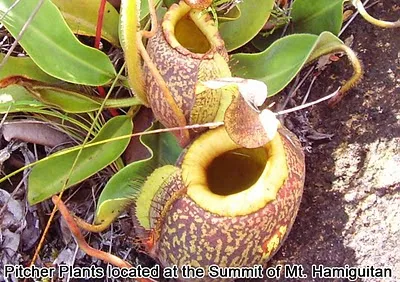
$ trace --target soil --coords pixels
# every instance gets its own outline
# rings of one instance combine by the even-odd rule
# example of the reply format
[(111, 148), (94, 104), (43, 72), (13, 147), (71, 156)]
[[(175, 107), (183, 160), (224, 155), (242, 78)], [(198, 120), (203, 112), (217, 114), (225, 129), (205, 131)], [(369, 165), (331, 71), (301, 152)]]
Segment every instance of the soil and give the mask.
[[(333, 134), (332, 140), (312, 141), (302, 134), (307, 142), (306, 159), (307, 167), (305, 188), (297, 219), (286, 242), (270, 263), (271, 266), (301, 264), (309, 277), (303, 281), (324, 281), (311, 278), (311, 266), (321, 264), (325, 266), (391, 267), (393, 277), (384, 281), (400, 281), (400, 197), (400, 124), (400, 30), (381, 29), (367, 23), (359, 16), (340, 38), (344, 39), (354, 35), (353, 48), (363, 62), (365, 73), (362, 81), (333, 109), (323, 104), (314, 107), (303, 114), (304, 119), (309, 121), (308, 126), (321, 133)], [(335, 90), (340, 81), (351, 75), (351, 67), (344, 56), (339, 62), (332, 64), (319, 77), (311, 92), (310, 100), (315, 100)], [(385, 0), (371, 8), (369, 12), (376, 16), (393, 20), (398, 18), (400, 8), (398, 1)], [(295, 123), (298, 117), (289, 117), (289, 125)], [(309, 85), (295, 95), (303, 96)], [(381, 279), (366, 278), (362, 281), (381, 281)], [(278, 281), (294, 281), (282, 278)], [(349, 281), (343, 278), (334, 281)]]

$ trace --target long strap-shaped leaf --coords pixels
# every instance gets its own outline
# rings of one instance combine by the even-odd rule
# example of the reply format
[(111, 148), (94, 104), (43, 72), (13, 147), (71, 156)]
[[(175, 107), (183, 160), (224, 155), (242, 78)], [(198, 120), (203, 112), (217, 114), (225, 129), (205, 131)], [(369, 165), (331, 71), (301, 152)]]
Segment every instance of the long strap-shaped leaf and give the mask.
[(265, 23), (268, 19), (270, 15), (275, 1), (271, 0), (246, 0), (238, 4), (241, 12), (240, 18), (234, 21), (232, 21), (221, 23), (219, 28), (222, 38), (224, 39), (227, 50), (230, 51), (234, 50), (242, 46), (248, 42), (261, 30)]
[(360, 63), (352, 50), (346, 46), (342, 41), (330, 32), (324, 32), (319, 36), (308, 34), (295, 34), (287, 36), (276, 41), (271, 46), (261, 53), (247, 54), (234, 54), (232, 57), (232, 71), (233, 75), (246, 78), (261, 80), (268, 86), (268, 96), (273, 96), (283, 89), (307, 63), (312, 61), (325, 54), (337, 51), (344, 51), (348, 56), (353, 66), (354, 70), (353, 76), (342, 88), (341, 92), (345, 92), (359, 80), (362, 75), (362, 71)]
[(141, 105), (140, 101), (135, 97), (116, 99), (104, 99), (99, 97), (86, 95), (75, 91), (65, 89), (60, 87), (49, 85), (33, 80), (28, 79), (22, 76), (10, 76), (0, 81), (0, 88), (4, 88), (13, 85), (18, 85), (22, 86), (37, 100), (42, 102), (49, 107), (56, 107), (68, 113), (82, 113), (96, 111), (100, 109), (103, 102), (105, 108), (112, 108), (127, 107)]
[[(30, 56), (35, 63), (44, 71), (50, 75), (69, 82), (88, 85), (101, 85), (109, 83), (116, 75), (113, 65), (107, 56), (103, 53), (97, 50), (82, 44), (74, 35), (66, 23), (57, 7), (49, 0), (45, 0), (42, 6), (29, 25), (20, 41), (21, 45)], [(14, 0), (2, 0), (0, 3), (0, 15), (2, 22), (14, 37), (18, 35), (22, 28), (34, 9), (38, 2), (37, 0), (21, 1), (9, 11), (9, 7), (13, 6)]]
[[(44, 82), (53, 83), (60, 82), (55, 77), (50, 76), (44, 72), (33, 62), (31, 58), (27, 57), (9, 57), (8, 59), (0, 70), (0, 80), (8, 76), (15, 76), (15, 75), (28, 77), (28, 78)], [(0, 54), (0, 61), (3, 60), (4, 56), (3, 54)]]
[[(97, 16), (100, 3), (100, 0), (67, 0), (69, 1), (61, 0), (51, 0), (60, 10), (66, 21), (74, 33), (90, 36), (95, 36), (96, 32)], [(102, 26), (102, 37), (111, 43), (118, 46), (119, 44), (118, 31), (119, 15), (116, 9), (111, 4), (107, 2), (105, 8), (104, 18)]]
[(296, 0), (293, 4), (291, 14), (294, 33), (310, 33), (318, 35), (325, 31), (329, 31), (336, 35), (339, 34), (343, 20), (343, 4), (344, 0)]
[[(62, 155), (58, 155), (47, 159), (39, 163), (33, 168), (29, 178), (29, 183), (28, 200), (31, 204), (35, 204), (44, 200), (57, 193), (61, 192), (69, 174), (72, 165), (78, 155), (78, 151), (73, 151)], [(67, 188), (89, 177), (105, 167), (117, 159), (125, 149), (129, 142), (129, 138), (111, 142), (96, 146), (83, 148), (75, 167), (68, 180)], [(96, 136), (89, 144), (95, 142), (129, 134), (133, 127), (131, 117), (127, 116), (118, 116), (108, 121)]]
[[(144, 1), (140, 1), (140, 20), (143, 25), (143, 23), (142, 21), (148, 17), (150, 13), (149, 2), (146, 0)], [(161, 1), (162, 0), (154, 0), (155, 7), (156, 6), (158, 6)]]

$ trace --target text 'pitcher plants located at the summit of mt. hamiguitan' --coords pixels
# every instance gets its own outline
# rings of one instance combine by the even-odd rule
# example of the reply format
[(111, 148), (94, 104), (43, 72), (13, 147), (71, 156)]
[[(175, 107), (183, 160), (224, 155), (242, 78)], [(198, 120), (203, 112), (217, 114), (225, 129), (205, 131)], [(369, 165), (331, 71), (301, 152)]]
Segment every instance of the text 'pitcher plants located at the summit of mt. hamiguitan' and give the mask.
[[(78, 227), (95, 232), (105, 230), (124, 210), (131, 209), (134, 226), (142, 248), (164, 266), (188, 264), (205, 267), (212, 264), (223, 266), (248, 266), (265, 263), (276, 252), (292, 226), (300, 202), (304, 179), (304, 156), (298, 140), (278, 122), (271, 111), (257, 109), (263, 105), (266, 97), (280, 93), (306, 65), (326, 54), (340, 52), (347, 55), (355, 71), (329, 104), (337, 104), (348, 90), (360, 80), (363, 70), (354, 52), (337, 37), (343, 21), (344, 0), (302, 0), (288, 1), (260, 0), (111, 1), (114, 6), (103, 0), (78, 1), (42, 0), (22, 1), (0, 0), (0, 20), (3, 25), (2, 36), (12, 39), (0, 65), (0, 111), (3, 115), (3, 135), (6, 140), (16, 139), (58, 149), (46, 157), (18, 169), (2, 178), (1, 182), (30, 167), (27, 196), (30, 205), (37, 204), (51, 198), (64, 216), (79, 245), (89, 254), (119, 266), (131, 265), (117, 257), (91, 248), (85, 241)], [(71, 215), (61, 199), (66, 190), (97, 174), (109, 179), (98, 196), (93, 225)], [(361, 1), (352, 0), (352, 4), (370, 22), (383, 27), (397, 27), (400, 23), (376, 20), (366, 12)], [(46, 230), (31, 262), (35, 262), (45, 236)], [(95, 37), (95, 44), (100, 50), (89, 47), (91, 37)], [(13, 57), (14, 52), (27, 55)], [(48, 227), (55, 212), (54, 208)], [(248, 50), (252, 53), (239, 53)]]

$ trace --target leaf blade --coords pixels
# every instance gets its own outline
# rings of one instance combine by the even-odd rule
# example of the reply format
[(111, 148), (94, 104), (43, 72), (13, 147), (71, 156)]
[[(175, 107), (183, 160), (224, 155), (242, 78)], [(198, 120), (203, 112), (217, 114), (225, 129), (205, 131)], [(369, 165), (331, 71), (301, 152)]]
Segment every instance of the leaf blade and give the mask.
[[(54, 77), (73, 83), (91, 85), (103, 85), (108, 83), (117, 76), (114, 68), (109, 59), (105, 54), (93, 48), (86, 46), (79, 42), (67, 25), (57, 7), (49, 0), (44, 0), (43, 4), (38, 12), (26, 30), (19, 43), (30, 56), (35, 63), (45, 72)], [(3, 17), (2, 22), (14, 37), (18, 35), (20, 31), (36, 6), (39, 1), (21, 1), (5, 15), (9, 7), (13, 4), (13, 0), (3, 0), (0, 4), (0, 16)], [(51, 26), (48, 21), (49, 17), (53, 20)]]
[(33, 98), (30, 94), (23, 86), (15, 85), (11, 85), (7, 87), (0, 89), (0, 114), (19, 112), (23, 112), (24, 111), (29, 112), (33, 112), (34, 110), (43, 109), (47, 106), (39, 101)]
[(291, 14), (292, 18), (293, 28), (295, 33), (309, 33), (318, 35), (325, 31), (328, 31), (336, 35), (340, 32), (343, 20), (343, 0), (320, 0), (316, 1), (312, 0), (296, 0), (293, 5)]
[(294, 77), (302, 68), (306, 63), (311, 61), (322, 55), (333, 51), (335, 47), (343, 44), (342, 41), (330, 32), (324, 32), (319, 36), (308, 34), (293, 34), (280, 39), (275, 42), (263, 52), (251, 54), (234, 54), (231, 59), (232, 71), (233, 75), (245, 78), (261, 80), (268, 85), (268, 96), (272, 96), (276, 94), (289, 84)]
[(227, 50), (230, 51), (234, 50), (242, 46), (251, 40), (261, 29), (269, 17), (272, 10), (274, 4), (274, 0), (265, 0), (261, 1), (257, 0), (248, 0), (241, 2), (238, 6), (241, 12), (240, 16), (237, 20), (233, 21), (225, 22), (220, 24), (219, 28), (222, 38), (224, 39)]
[[(44, 82), (51, 83), (59, 82), (59, 80), (49, 75), (44, 72), (33, 62), (31, 58), (27, 57), (13, 57), (11, 56), (3, 66), (0, 70), (0, 79), (10, 76), (25, 76), (31, 79)], [(6, 57), (2, 54), (0, 54), (0, 62)]]
[[(61, 191), (64, 184), (67, 180), (71, 167), (74, 162), (79, 150), (76, 150), (62, 155), (58, 155), (34, 166), (28, 180), (28, 200), (31, 204), (35, 204), (44, 200)], [(129, 138), (113, 141), (91, 147), (83, 148), (75, 167), (70, 176), (66, 188), (78, 183), (91, 176), (105, 167), (114, 161), (123, 153), (129, 142)], [(128, 134), (132, 131), (133, 125), (130, 117), (126, 116), (117, 116), (107, 122), (93, 140), (88, 144)]]
[[(51, 0), (60, 10), (66, 21), (74, 33), (83, 35), (92, 36), (96, 36), (97, 16), (100, 4), (100, 0), (71, 0), (67, 1), (61, 0)], [(107, 2), (105, 8), (102, 29), (102, 37), (114, 45), (119, 46), (118, 29), (119, 19), (119, 15), (116, 9), (111, 4)]]

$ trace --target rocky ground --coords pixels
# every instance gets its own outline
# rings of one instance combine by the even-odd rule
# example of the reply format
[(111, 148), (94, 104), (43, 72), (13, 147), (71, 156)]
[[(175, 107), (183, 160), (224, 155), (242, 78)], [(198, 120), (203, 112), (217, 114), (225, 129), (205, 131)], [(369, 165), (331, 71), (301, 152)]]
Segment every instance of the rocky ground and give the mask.
[[(332, 140), (313, 141), (306, 156), (307, 168), (306, 183), (301, 206), (297, 219), (285, 244), (271, 262), (271, 267), (280, 264), (300, 264), (304, 266), (306, 274), (310, 274), (312, 265), (321, 264), (325, 266), (358, 266), (391, 267), (394, 276), (386, 281), (400, 281), (400, 174), (398, 170), (400, 165), (400, 30), (384, 30), (364, 22), (361, 18), (357, 18), (343, 35), (342, 40), (352, 35), (354, 39), (352, 48), (357, 52), (364, 65), (365, 73), (363, 80), (356, 86), (336, 108), (332, 109), (322, 104), (308, 110), (305, 116), (311, 121), (308, 125), (319, 132), (333, 135)], [(314, 100), (336, 89), (338, 82), (351, 75), (350, 67), (344, 57), (338, 62), (333, 64), (319, 77), (311, 95)], [(398, 1), (382, 1), (369, 10), (371, 14), (383, 18), (397, 20), (400, 8)], [(362, 281), (380, 281), (382, 280), (369, 278)], [(308, 277), (306, 281), (322, 281)], [(337, 279), (334, 281), (348, 281), (345, 279)], [(291, 279), (279, 279), (284, 282)]]

